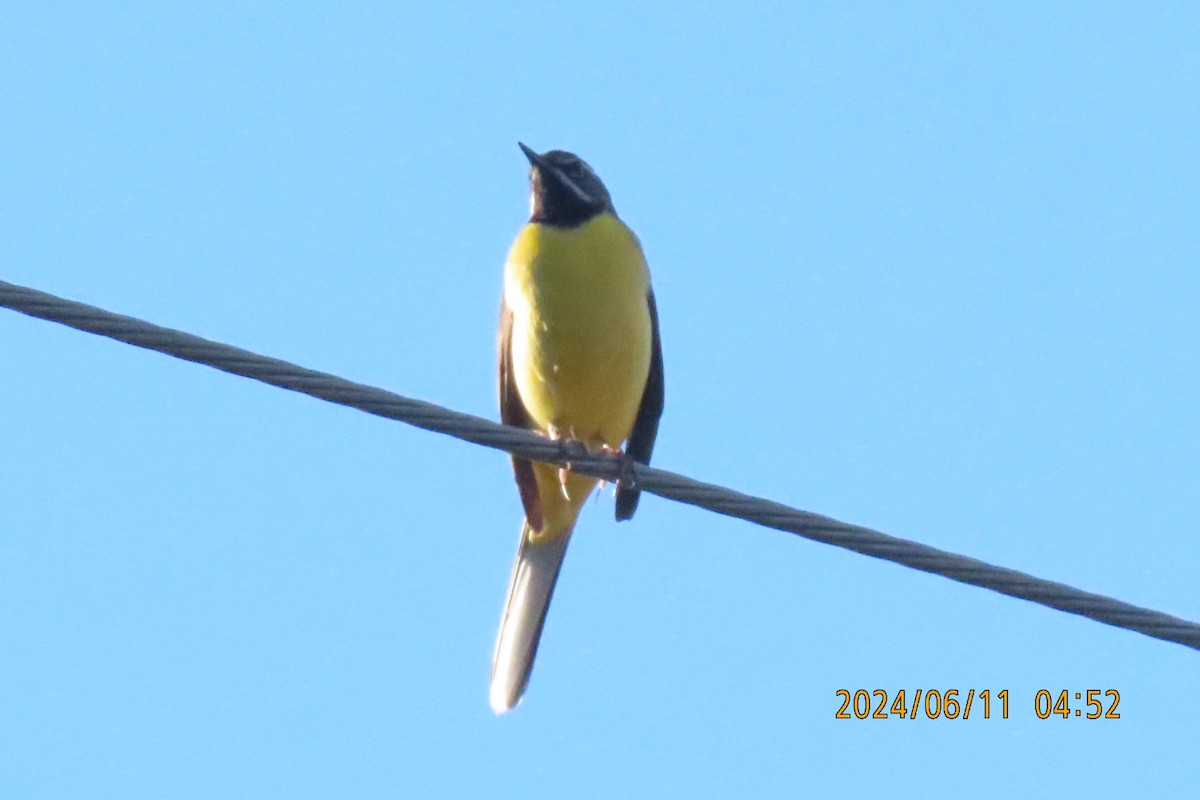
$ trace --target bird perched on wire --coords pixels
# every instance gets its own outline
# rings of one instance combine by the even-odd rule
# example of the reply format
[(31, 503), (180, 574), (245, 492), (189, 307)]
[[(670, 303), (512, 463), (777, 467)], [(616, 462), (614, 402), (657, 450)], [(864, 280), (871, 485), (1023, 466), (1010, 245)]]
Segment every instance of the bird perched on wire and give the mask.
[[(607, 189), (589, 165), (572, 153), (554, 150), (541, 154), (519, 144), (530, 164), (531, 216), (513, 244), (506, 263), (499, 337), (499, 396), (502, 422), (558, 439), (573, 439), (594, 451), (621, 452), (632, 461), (649, 464), (664, 403), (663, 367), (657, 313), (648, 268), (637, 237), (618, 217)], [(506, 712), (517, 703), (526, 689), (553, 590), (581, 507), (598, 480), (554, 466), (513, 457), (513, 467), (525, 516), (492, 664), (490, 703), (496, 714)], [(638, 503), (638, 490), (621, 484), (616, 491), (616, 520), (631, 519)]]

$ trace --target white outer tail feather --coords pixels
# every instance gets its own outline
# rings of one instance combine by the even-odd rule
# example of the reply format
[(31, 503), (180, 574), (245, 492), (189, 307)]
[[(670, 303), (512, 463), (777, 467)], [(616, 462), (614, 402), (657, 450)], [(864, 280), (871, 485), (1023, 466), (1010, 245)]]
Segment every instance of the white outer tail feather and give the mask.
[(523, 526), (493, 659), (489, 699), (495, 714), (505, 713), (518, 703), (527, 686), (550, 601), (569, 542), (570, 531), (536, 543), (530, 541), (530, 529), (527, 522)]

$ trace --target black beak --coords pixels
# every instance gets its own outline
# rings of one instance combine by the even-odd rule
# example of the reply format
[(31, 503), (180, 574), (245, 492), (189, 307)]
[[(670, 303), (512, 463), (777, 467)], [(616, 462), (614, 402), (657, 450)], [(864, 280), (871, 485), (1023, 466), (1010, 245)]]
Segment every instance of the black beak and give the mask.
[(559, 184), (585, 204), (591, 204), (595, 201), (579, 186), (559, 169), (551, 164), (547, 163), (541, 156), (523, 143), (517, 143), (533, 168), (537, 168), (545, 180), (550, 180)]
[(518, 142), (519, 146), (532, 166), (541, 169), (545, 169), (544, 163), (539, 155), (534, 151), (523, 143)]

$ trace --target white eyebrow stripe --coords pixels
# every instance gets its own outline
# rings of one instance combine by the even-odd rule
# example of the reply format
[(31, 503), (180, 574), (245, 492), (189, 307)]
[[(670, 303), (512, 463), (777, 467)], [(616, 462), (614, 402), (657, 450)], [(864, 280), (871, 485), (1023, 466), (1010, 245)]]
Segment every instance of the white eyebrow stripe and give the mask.
[(553, 167), (557, 177), (565, 185), (582, 201), (589, 204), (595, 202), (595, 198), (591, 197), (559, 168)]

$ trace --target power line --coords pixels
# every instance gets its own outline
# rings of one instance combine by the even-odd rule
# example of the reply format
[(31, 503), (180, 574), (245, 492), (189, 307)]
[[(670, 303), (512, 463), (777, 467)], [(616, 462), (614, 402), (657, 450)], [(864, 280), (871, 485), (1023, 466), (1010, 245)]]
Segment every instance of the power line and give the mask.
[[(567, 464), (577, 471), (613, 482), (629, 475), (630, 465), (617, 457), (589, 453), (578, 443), (553, 441), (524, 430), (503, 425), (213, 341), (34, 290), (0, 281), (0, 306), (36, 317), (380, 416), (537, 461)], [(1200, 624), (1020, 572), (822, 516), (659, 469), (632, 464), (632, 478), (642, 490), (667, 498), (948, 578), (1200, 650)]]

